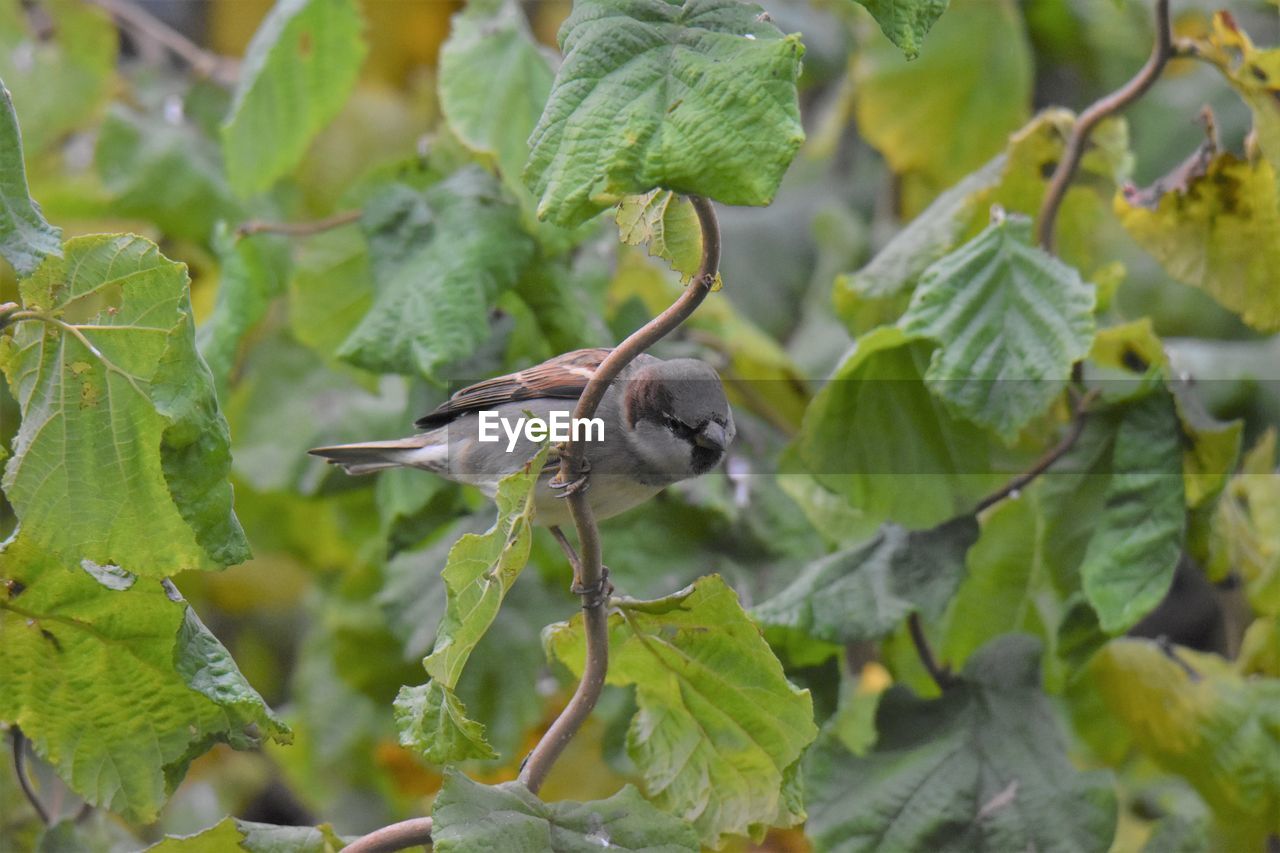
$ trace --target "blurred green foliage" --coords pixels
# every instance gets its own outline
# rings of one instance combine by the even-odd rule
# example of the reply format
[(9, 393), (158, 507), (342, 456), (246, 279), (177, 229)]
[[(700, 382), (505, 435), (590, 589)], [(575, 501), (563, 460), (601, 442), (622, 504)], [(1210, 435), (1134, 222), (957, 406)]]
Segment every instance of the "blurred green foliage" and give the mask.
[[(1263, 0), (1175, 2), (1174, 35), (1194, 45), (1133, 108), (1097, 127), (1058, 216), (1058, 260), (1031, 246), (1027, 232), (1080, 109), (1127, 81), (1151, 50), (1151, 10), (1141, 0), (764, 0), (687, 0), (652, 17), (632, 0), (583, 0), (556, 44), (569, 2), (291, 0), (186, 4), (181, 25), (211, 52), (243, 54), (233, 86), (207, 78), (140, 32), (81, 0), (0, 1), (0, 167), (0, 299), (35, 313), (0, 327), (0, 536), (22, 530), (0, 554), (0, 719), (31, 737), (28, 774), (54, 822), (43, 827), (8, 771), (0, 772), (0, 836), (22, 849), (129, 849), (176, 834), (159, 849), (332, 850), (348, 837), (439, 805), (442, 847), (485, 849), (503, 828), (466, 822), (499, 806), (519, 814), (524, 837), (588, 846), (605, 829), (675, 849), (764, 838), (767, 849), (1253, 849), (1280, 836), (1280, 733), (1274, 707), (1280, 676), (1280, 505), (1273, 430), (1280, 424), (1277, 152), (1280, 14)], [(667, 189), (763, 207), (721, 207), (723, 285), (657, 354), (703, 357), (726, 379), (740, 434), (726, 465), (600, 526), (612, 582), (636, 602), (614, 614), (611, 687), (536, 799), (508, 780), (571, 693), (581, 654), (569, 568), (552, 538), (509, 506), (500, 518), (478, 493), (411, 471), (353, 480), (304, 454), (312, 446), (399, 435), (461, 383), (524, 367), (567, 349), (617, 342), (677, 297), (701, 250), (694, 217)], [(483, 614), (460, 615), (468, 578), (441, 576), (465, 534), (504, 581)], [(1056, 446), (1085, 393), (1091, 413), (1052, 471), (976, 515), (977, 503)], [(948, 676), (935, 684), (913, 644), (907, 618), (919, 619)], [(475, 749), (446, 750), (426, 724), (445, 720)], [(632, 809), (675, 816), (636, 822)]]

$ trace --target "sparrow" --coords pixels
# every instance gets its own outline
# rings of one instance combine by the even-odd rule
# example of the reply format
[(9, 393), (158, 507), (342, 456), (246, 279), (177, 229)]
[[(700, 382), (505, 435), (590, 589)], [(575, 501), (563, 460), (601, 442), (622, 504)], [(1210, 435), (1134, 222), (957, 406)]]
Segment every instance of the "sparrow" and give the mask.
[[(584, 450), (588, 475), (585, 494), (597, 519), (615, 516), (649, 499), (673, 483), (707, 473), (720, 462), (737, 432), (721, 381), (714, 369), (700, 360), (686, 358), (665, 360), (642, 353), (611, 382), (590, 424), (571, 425), (569, 419), (579, 397), (611, 349), (597, 348), (572, 351), (521, 371), (480, 382), (456, 392), (446, 402), (414, 423), (424, 431), (407, 438), (315, 448), (309, 451), (357, 476), (395, 467), (419, 468), (479, 489), (492, 499), (500, 479), (522, 468), (537, 452), (547, 436), (554, 442), (534, 492), (535, 524), (556, 528), (572, 523), (563, 485), (556, 481), (560, 461), (555, 442), (580, 427), (576, 440)], [(528, 426), (536, 420), (563, 427), (562, 434), (546, 436)]]

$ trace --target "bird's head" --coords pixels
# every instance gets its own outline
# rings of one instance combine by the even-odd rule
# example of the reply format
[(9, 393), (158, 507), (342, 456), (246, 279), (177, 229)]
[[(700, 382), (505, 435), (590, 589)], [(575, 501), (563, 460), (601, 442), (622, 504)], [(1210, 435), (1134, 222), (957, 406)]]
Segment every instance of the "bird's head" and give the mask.
[(735, 435), (736, 429), (720, 378), (711, 366), (694, 359), (675, 359), (648, 364), (626, 383), (623, 406), (632, 446), (656, 476), (669, 482), (703, 474), (719, 463)]

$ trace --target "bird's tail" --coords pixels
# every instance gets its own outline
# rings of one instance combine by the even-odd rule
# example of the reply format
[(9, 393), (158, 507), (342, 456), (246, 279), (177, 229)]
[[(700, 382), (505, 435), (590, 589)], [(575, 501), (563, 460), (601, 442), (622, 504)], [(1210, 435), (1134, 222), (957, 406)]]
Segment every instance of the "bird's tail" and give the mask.
[(309, 454), (321, 457), (333, 464), (343, 467), (348, 474), (361, 475), (396, 467), (412, 467), (430, 470), (443, 470), (447, 465), (448, 447), (429, 432), (402, 439), (322, 447), (309, 450)]

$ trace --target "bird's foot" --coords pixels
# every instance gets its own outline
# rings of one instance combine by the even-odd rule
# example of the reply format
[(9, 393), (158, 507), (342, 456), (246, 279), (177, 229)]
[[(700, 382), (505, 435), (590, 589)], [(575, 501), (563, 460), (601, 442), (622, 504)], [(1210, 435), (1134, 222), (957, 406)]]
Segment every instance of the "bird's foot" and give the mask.
[(566, 482), (561, 481), (559, 472), (548, 485), (557, 492), (556, 497), (564, 499), (576, 494), (585, 492), (589, 486), (589, 476), (592, 468), (584, 458), (579, 464), (579, 475), (573, 480)]
[(583, 609), (588, 609), (601, 606), (607, 601), (614, 591), (614, 587), (609, 578), (609, 569), (602, 565), (600, 579), (595, 583), (589, 586), (584, 585), (579, 577), (575, 577), (571, 590), (574, 594), (584, 596)]

